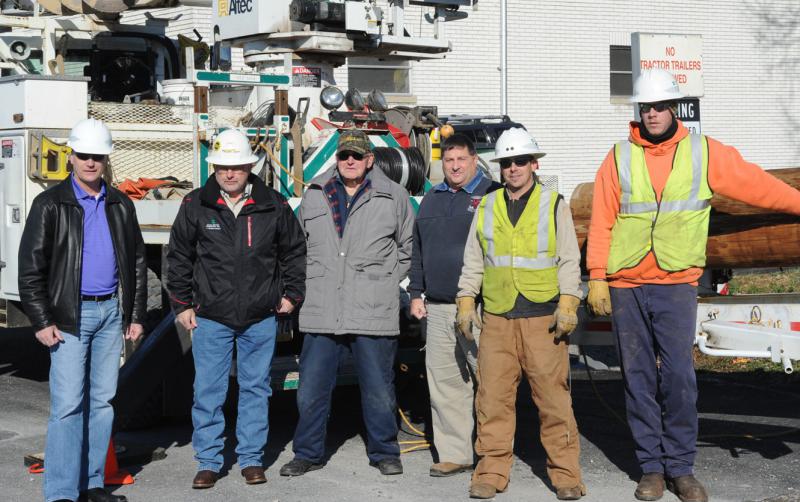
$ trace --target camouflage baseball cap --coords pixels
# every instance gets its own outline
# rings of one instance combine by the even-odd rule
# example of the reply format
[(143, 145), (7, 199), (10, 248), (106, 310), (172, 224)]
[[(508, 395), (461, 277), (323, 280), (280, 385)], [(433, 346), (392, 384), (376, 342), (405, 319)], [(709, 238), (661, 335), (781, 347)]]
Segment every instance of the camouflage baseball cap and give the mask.
[(337, 153), (343, 151), (350, 151), (362, 154), (370, 153), (372, 149), (371, 143), (367, 135), (363, 131), (356, 129), (347, 129), (349, 130), (342, 131), (338, 140)]

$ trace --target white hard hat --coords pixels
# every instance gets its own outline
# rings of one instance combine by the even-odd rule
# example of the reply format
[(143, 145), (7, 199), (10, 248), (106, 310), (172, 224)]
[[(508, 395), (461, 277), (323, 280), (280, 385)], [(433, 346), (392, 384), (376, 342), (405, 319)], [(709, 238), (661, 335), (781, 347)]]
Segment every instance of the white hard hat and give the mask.
[(73, 127), (68, 138), (67, 145), (72, 148), (73, 152), (90, 154), (109, 155), (113, 150), (113, 146), (111, 134), (109, 130), (102, 121), (93, 118), (89, 118), (80, 121)]
[(525, 129), (516, 127), (507, 130), (502, 133), (495, 144), (495, 155), (491, 162), (498, 162), (502, 159), (529, 155), (537, 159), (546, 155), (545, 152), (541, 151), (536, 141)]
[(222, 166), (253, 164), (258, 161), (258, 157), (252, 152), (248, 138), (243, 132), (237, 129), (227, 129), (214, 138), (212, 144), (211, 153), (206, 157), (206, 161), (210, 164)]
[(686, 93), (681, 91), (675, 77), (670, 73), (662, 69), (654, 69), (650, 70), (643, 70), (637, 79), (634, 84), (634, 93), (630, 100), (631, 103), (652, 103), (676, 100), (686, 97)]

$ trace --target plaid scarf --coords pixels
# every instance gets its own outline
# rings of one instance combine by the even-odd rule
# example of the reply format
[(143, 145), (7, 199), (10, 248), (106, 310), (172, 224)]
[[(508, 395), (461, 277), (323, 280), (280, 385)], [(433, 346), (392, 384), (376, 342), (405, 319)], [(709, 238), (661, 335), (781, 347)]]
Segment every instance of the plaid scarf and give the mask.
[[(328, 180), (323, 187), (326, 199), (330, 207), (333, 220), (338, 236), (342, 237), (347, 218), (349, 214), (349, 208), (347, 204), (347, 196), (343, 185), (337, 174)], [(352, 206), (360, 195), (367, 192), (371, 185), (371, 181), (368, 177), (354, 195), (350, 204)]]

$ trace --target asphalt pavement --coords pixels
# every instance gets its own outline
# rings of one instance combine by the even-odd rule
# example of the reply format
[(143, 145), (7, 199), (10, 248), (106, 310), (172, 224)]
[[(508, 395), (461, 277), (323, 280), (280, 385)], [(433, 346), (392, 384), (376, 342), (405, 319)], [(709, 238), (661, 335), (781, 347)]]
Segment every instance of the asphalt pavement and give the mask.
[[(465, 473), (447, 478), (430, 478), (427, 471), (434, 460), (429, 449), (403, 454), (404, 475), (383, 477), (367, 463), (357, 388), (337, 389), (329, 426), (327, 466), (298, 478), (279, 477), (278, 468), (292, 458), (291, 439), (297, 415), (292, 391), (273, 396), (270, 408), (270, 436), (265, 455), (268, 481), (265, 485), (246, 486), (235, 463), (235, 440), (231, 429), (226, 442), (224, 475), (214, 489), (199, 491), (189, 487), (196, 468), (192, 456), (190, 423), (175, 421), (145, 430), (116, 433), (116, 442), (132, 451), (162, 453), (163, 459), (129, 467), (136, 483), (114, 489), (114, 493), (127, 495), (129, 501), (468, 501), (469, 475)], [(751, 375), (740, 376), (700, 374), (700, 436), (696, 476), (705, 483), (714, 501), (745, 501), (800, 502), (800, 388), (796, 385), (764, 385)], [(42, 501), (42, 475), (29, 474), (23, 464), (24, 456), (44, 450), (48, 407), (47, 354), (26, 330), (0, 330), (0, 501)], [(628, 427), (613, 415), (624, 415), (623, 392), (619, 373), (611, 371), (593, 372), (594, 386), (582, 366), (575, 360), (572, 379), (574, 407), (581, 435), (583, 476), (589, 492), (583, 501), (632, 501), (638, 474)], [(494, 499), (501, 502), (556, 500), (546, 478), (544, 453), (538, 441), (538, 421), (525, 384), (519, 390), (514, 464), (509, 490)], [(427, 404), (423, 379), (406, 379), (399, 401), (417, 427), (425, 429)], [(403, 433), (400, 440), (414, 441), (420, 438)], [(670, 502), (679, 500), (669, 492), (662, 500)]]

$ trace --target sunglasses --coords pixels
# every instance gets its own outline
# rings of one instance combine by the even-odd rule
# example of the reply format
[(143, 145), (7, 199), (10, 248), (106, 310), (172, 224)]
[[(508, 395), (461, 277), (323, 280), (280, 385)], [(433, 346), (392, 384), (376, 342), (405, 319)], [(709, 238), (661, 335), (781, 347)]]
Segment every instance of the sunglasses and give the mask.
[(364, 159), (364, 154), (356, 152), (350, 151), (341, 151), (337, 153), (338, 160), (343, 161), (348, 160), (351, 156), (355, 161), (360, 161)]
[(500, 159), (500, 165), (501, 169), (506, 169), (510, 167), (512, 163), (518, 167), (524, 167), (532, 161), (532, 157), (526, 156), (524, 157), (518, 157), (511, 159)]
[(104, 154), (91, 154), (74, 152), (75, 156), (82, 161), (88, 161), (90, 158), (96, 162), (100, 162), (105, 161), (107, 156)]
[(651, 109), (656, 109), (654, 110), (658, 112), (662, 112), (666, 110), (670, 107), (671, 103), (669, 102), (660, 102), (652, 104), (644, 103), (639, 105), (639, 109), (641, 114), (649, 113)]

